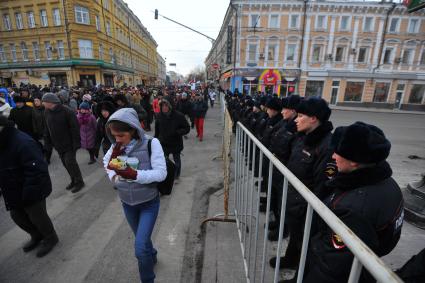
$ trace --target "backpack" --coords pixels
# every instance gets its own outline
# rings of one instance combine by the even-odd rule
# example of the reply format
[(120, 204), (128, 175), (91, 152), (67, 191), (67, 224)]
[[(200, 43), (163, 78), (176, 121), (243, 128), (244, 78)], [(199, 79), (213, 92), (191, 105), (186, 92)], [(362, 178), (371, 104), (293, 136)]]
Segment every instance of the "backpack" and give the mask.
[[(166, 165), (167, 173), (166, 179), (162, 181), (157, 183), (157, 187), (161, 195), (170, 195), (174, 184), (175, 170), (175, 166), (174, 162), (170, 160), (168, 156), (165, 156)], [(152, 139), (148, 139), (148, 149), (149, 157), (151, 157), (152, 150), (151, 149), (151, 145)]]

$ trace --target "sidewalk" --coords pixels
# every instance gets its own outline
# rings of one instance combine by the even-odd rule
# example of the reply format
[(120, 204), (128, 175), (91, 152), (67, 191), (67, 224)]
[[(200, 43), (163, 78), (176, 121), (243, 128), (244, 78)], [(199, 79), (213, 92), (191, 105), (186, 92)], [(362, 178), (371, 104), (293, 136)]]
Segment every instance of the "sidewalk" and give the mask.
[(349, 111), (364, 112), (384, 113), (401, 114), (423, 115), (425, 115), (425, 112), (419, 111), (410, 111), (395, 109), (384, 109), (368, 107), (351, 107), (341, 106), (329, 105), (329, 107), (333, 110)]

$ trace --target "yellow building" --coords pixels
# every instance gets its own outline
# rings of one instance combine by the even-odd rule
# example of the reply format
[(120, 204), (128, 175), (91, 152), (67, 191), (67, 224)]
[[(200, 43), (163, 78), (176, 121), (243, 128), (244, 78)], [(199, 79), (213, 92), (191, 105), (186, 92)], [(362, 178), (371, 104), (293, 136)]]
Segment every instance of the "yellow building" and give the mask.
[(285, 0), (236, 0), (229, 6), (220, 32), (205, 62), (209, 79), (219, 81), (223, 88), (251, 94), (255, 92), (276, 93), (284, 96), (295, 93), (305, 96), (321, 96), (333, 105), (386, 108), (395, 108), (425, 111), (425, 10), (409, 14), (405, 6), (384, 1), (349, 1), (325, 0), (317, 1)]
[(50, 84), (75, 86), (79, 84), (85, 86), (100, 84), (109, 86), (134, 85), (142, 84), (149, 85), (154, 83), (157, 79), (157, 44), (148, 31), (123, 1), (119, 0), (94, 0), (90, 1), (68, 0), (2, 0), (0, 4), (0, 84), (7, 85), (25, 83), (40, 85)]

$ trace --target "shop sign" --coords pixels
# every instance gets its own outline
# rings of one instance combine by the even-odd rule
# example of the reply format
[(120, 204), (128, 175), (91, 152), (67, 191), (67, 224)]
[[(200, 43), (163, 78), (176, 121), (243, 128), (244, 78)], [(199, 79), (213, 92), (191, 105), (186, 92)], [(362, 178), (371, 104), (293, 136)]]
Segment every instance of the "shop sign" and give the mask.
[(231, 64), (232, 62), (232, 45), (233, 31), (233, 27), (230, 25), (229, 25), (227, 30), (227, 34), (226, 51), (226, 64)]
[(218, 69), (219, 68), (219, 64), (215, 63), (213, 65), (212, 63), (212, 67), (215, 69)]
[(274, 73), (272, 69), (271, 69), (264, 75), (263, 80), (265, 85), (275, 85), (277, 83), (278, 79), (277, 75)]

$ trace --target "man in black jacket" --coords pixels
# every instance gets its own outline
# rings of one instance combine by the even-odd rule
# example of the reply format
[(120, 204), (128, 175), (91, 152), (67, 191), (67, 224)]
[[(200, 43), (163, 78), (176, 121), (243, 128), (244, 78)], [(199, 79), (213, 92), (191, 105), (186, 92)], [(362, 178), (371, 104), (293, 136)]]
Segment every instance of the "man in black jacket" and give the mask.
[[(325, 201), (329, 208), (374, 252), (380, 257), (384, 256), (390, 253), (399, 241), (403, 220), (403, 198), (400, 188), (391, 176), (392, 170), (386, 159), (390, 152), (391, 145), (381, 130), (375, 126), (360, 122), (356, 122), (350, 126), (337, 128), (332, 139), (335, 153), (333, 155), (339, 172), (325, 184), (332, 193)], [(308, 257), (308, 262), (303, 282), (312, 283), (328, 283), (347, 282), (353, 259), (353, 255), (339, 236), (332, 231), (326, 224), (320, 221), (318, 232), (312, 237)], [(371, 275), (363, 269), (359, 282), (375, 282)]]
[(45, 142), (52, 145), (57, 151), (63, 164), (71, 178), (71, 183), (65, 188), (75, 193), (81, 190), (84, 186), (82, 175), (76, 159), (76, 152), (80, 147), (80, 136), (79, 125), (75, 113), (69, 108), (59, 103), (61, 103), (57, 95), (51, 93), (47, 93), (42, 97), (42, 101), (45, 108), (46, 129), (45, 134)]
[(25, 98), (20, 96), (16, 96), (14, 99), (16, 104), (16, 107), (11, 110), (9, 118), (11, 120), (17, 125), (18, 129), (24, 132), (36, 140), (38, 140), (35, 133), (33, 125), (33, 111), (31, 107), (27, 105), (26, 104), (26, 100)]
[[(331, 114), (331, 111), (324, 99), (316, 97), (311, 97), (302, 101), (297, 108), (298, 115), (296, 119), (297, 135), (291, 149), (291, 153), (286, 165), (289, 170), (308, 188), (317, 196), (322, 200), (331, 193), (324, 189), (324, 184), (336, 171), (336, 167), (331, 157), (333, 153), (329, 146), (332, 135), (333, 124), (328, 121)], [(280, 267), (291, 268), (297, 268), (300, 256), (303, 234), (304, 223), (307, 204), (301, 195), (291, 186), (288, 187), (285, 224), (286, 222), (290, 234), (290, 238), (285, 256), (280, 260)], [(276, 262), (276, 258), (270, 260), (270, 266), (275, 267)]]
[(46, 211), (46, 199), (52, 191), (52, 186), (47, 166), (40, 147), (31, 137), (15, 128), (13, 121), (8, 121), (6, 117), (0, 115), (0, 189), (5, 201), (6, 209), (10, 211), (11, 216), (14, 222), (23, 230), (30, 234), (31, 238), (23, 247), (23, 252), (28, 252), (34, 249), (41, 243), (41, 245), (37, 253), (37, 257), (41, 257), (50, 252), (57, 243), (58, 239), (52, 223)]
[(190, 126), (183, 114), (182, 114), (174, 109), (174, 104), (170, 96), (166, 96), (161, 100), (160, 105), (161, 111), (159, 116), (155, 123), (155, 137), (159, 139), (163, 148), (164, 152), (166, 156), (173, 155), (173, 159), (175, 163), (176, 168), (175, 173), (175, 179), (179, 178), (181, 170), (181, 162), (180, 155), (183, 149), (183, 136), (189, 133), (190, 129)]
[(198, 140), (202, 142), (203, 138), (204, 126), (204, 121), (208, 108), (208, 103), (199, 95), (195, 95), (195, 100), (193, 104), (193, 111), (194, 121), (197, 133)]

